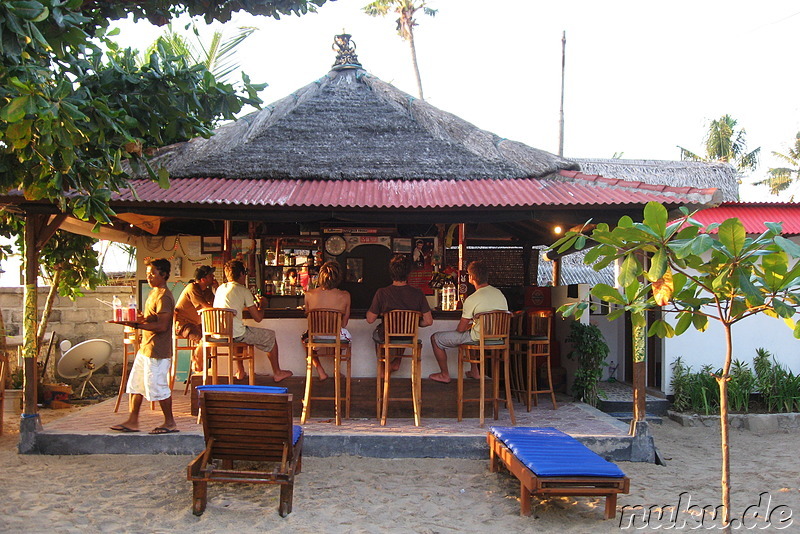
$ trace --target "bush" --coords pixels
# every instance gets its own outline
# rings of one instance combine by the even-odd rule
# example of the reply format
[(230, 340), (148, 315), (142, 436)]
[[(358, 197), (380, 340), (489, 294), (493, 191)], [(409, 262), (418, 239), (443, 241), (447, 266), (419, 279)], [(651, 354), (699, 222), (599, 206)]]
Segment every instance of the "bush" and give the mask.
[[(753, 406), (752, 396), (756, 392), (760, 393), (766, 412), (783, 412), (800, 411), (800, 375), (796, 376), (781, 365), (777, 363), (771, 353), (760, 347), (753, 361), (754, 373), (747, 364), (737, 359), (732, 362), (728, 391), (731, 410), (735, 412), (749, 412)], [(671, 384), (674, 394), (673, 409), (680, 412), (692, 411), (708, 415), (719, 412), (719, 388), (714, 375), (722, 374), (720, 369), (713, 373), (711, 365), (704, 365), (699, 372), (694, 372), (678, 357), (672, 365), (672, 377)]]
[(587, 325), (574, 320), (570, 327), (570, 332), (564, 340), (573, 344), (573, 350), (566, 355), (571, 359), (577, 358), (579, 366), (576, 372), (572, 388), (573, 394), (576, 399), (596, 407), (601, 394), (596, 386), (602, 377), (602, 367), (606, 365), (605, 359), (609, 353), (609, 349), (599, 328), (591, 324)]

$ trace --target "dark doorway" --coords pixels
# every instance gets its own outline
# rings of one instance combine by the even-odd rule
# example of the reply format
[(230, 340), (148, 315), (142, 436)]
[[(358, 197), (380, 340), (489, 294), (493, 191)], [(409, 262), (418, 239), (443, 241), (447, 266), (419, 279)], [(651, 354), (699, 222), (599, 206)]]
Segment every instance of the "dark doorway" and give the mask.
[(351, 309), (367, 309), (371, 303), (372, 298), (377, 289), (391, 284), (391, 279), (388, 272), (388, 264), (392, 254), (390, 249), (382, 245), (367, 244), (356, 247), (336, 258), (345, 270), (345, 281), (342, 285), (342, 289), (349, 291), (351, 295)]

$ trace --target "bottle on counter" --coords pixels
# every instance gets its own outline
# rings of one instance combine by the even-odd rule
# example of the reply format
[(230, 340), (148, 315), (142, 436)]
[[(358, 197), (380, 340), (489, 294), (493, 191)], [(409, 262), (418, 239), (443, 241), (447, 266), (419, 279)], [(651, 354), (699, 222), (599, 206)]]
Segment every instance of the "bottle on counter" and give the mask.
[(124, 320), (122, 303), (118, 296), (114, 295), (112, 299), (113, 317), (113, 321), (120, 321)]
[(137, 306), (136, 299), (132, 293), (129, 297), (127, 309), (126, 308), (127, 315), (126, 320), (134, 322), (137, 320)]

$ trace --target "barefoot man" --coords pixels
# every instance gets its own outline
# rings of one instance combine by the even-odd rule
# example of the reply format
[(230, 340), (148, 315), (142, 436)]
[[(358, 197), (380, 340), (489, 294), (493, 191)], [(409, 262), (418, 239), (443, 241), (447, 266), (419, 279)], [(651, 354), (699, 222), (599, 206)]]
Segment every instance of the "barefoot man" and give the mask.
[[(261, 309), (262, 297), (256, 302), (250, 290), (246, 287), (247, 271), (242, 262), (238, 260), (231, 260), (225, 264), (224, 270), (227, 282), (219, 286), (216, 292), (214, 300), (214, 308), (231, 308), (236, 310), (233, 319), (233, 331), (234, 341), (253, 345), (257, 348), (266, 352), (273, 370), (273, 379), (277, 383), (292, 375), (290, 370), (281, 370), (279, 363), (278, 347), (274, 331), (266, 328), (257, 328), (244, 325), (242, 320), (243, 310), (248, 310), (252, 319), (260, 323), (264, 317)], [(243, 363), (240, 359), (237, 363), (238, 368), (235, 376), (236, 380), (246, 378)]]
[(172, 411), (172, 402), (169, 375), (172, 353), (172, 326), (175, 303), (172, 293), (165, 286), (171, 270), (171, 263), (165, 259), (146, 260), (146, 277), (151, 290), (146, 301), (144, 310), (138, 314), (137, 321), (130, 326), (142, 330), (142, 341), (135, 358), (127, 384), (126, 391), (131, 397), (129, 417), (122, 423), (109, 427), (113, 430), (121, 432), (139, 432), (139, 412), (143, 400), (158, 401), (164, 416), (164, 423), (149, 432), (151, 434), (162, 434), (179, 432)]
[[(495, 310), (508, 310), (507, 300), (500, 290), (488, 284), (488, 267), (484, 261), (472, 261), (467, 268), (469, 282), (477, 289), (473, 294), (466, 298), (463, 304), (462, 316), (455, 331), (440, 331), (431, 336), (432, 348), (441, 372), (429, 375), (430, 380), (442, 383), (449, 383), (451, 379), (448, 370), (446, 348), (456, 348), (461, 344), (479, 340), (479, 334), (476, 330), (478, 325), (472, 321), (476, 314)], [(480, 378), (477, 364), (473, 363), (466, 376), (473, 378)]]

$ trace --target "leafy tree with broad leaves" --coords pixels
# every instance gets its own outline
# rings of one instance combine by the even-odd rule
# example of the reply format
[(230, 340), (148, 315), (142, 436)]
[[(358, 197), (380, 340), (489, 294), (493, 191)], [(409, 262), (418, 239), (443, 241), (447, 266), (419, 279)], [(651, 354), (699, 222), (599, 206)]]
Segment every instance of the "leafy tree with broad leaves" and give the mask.
[[(800, 132), (798, 132), (794, 141), (794, 146), (789, 148), (788, 153), (785, 154), (773, 151), (772, 154), (784, 162), (788, 166), (773, 168), (769, 169), (767, 178), (763, 180), (755, 182), (755, 185), (764, 185), (769, 187), (771, 194), (778, 195), (786, 190), (800, 178)], [(792, 196), (791, 201), (795, 198)]]
[(738, 121), (726, 113), (720, 119), (711, 121), (705, 140), (706, 157), (703, 157), (679, 145), (681, 160), (726, 162), (734, 166), (740, 174), (754, 170), (757, 166), (760, 153), (760, 147), (748, 152), (746, 142), (746, 130), (736, 128)]
[[(202, 0), (146, 0), (140, 3), (121, 0), (0, 0), (0, 192), (20, 191), (28, 200), (51, 202), (61, 211), (89, 221), (108, 223), (113, 213), (108, 204), (112, 193), (129, 185), (122, 163), (127, 158), (133, 166), (144, 165), (152, 178), (163, 187), (169, 187), (167, 172), (150, 168), (146, 157), (154, 148), (200, 136), (210, 136), (217, 121), (232, 119), (246, 104), (258, 106), (261, 102), (256, 93), (264, 86), (254, 84), (243, 74), (241, 92), (215, 78), (205, 66), (189, 64), (185, 58), (171, 53), (162, 45), (150, 54), (145, 64), (138, 64), (133, 50), (119, 48), (112, 40), (115, 30), (110, 30), (111, 21), (131, 16), (161, 25), (182, 14), (204, 17), (207, 22), (229, 20), (232, 12), (241, 10), (273, 17), (310, 12), (327, 0), (264, 0), (209, 2)], [(24, 315), (25, 360), (33, 360), (38, 346), (31, 333), (37, 314), (35, 278), (26, 266), (26, 273), (35, 280), (26, 280)], [(25, 414), (34, 414), (36, 409), (30, 383), (35, 370), (26, 361)]]
[(439, 11), (429, 8), (426, 1), (404, 0), (375, 0), (362, 9), (366, 14), (374, 17), (385, 16), (392, 12), (398, 14), (397, 25), (397, 33), (401, 38), (409, 43), (413, 67), (418, 88), (419, 99), (424, 100), (421, 78), (417, 58), (414, 36), (414, 27), (418, 25), (414, 17), (417, 11), (422, 9), (425, 14), (433, 17)]
[[(757, 237), (748, 236), (740, 219), (734, 218), (704, 226), (693, 218), (687, 209), (681, 208), (682, 216), (671, 223), (664, 205), (652, 202), (645, 206), (643, 222), (635, 222), (625, 215), (613, 229), (604, 223), (598, 224), (588, 236), (581, 231), (570, 231), (552, 246), (560, 252), (584, 248), (589, 242), (596, 245), (585, 255), (585, 262), (598, 270), (617, 260), (621, 261), (618, 283), (621, 290), (603, 283), (593, 287), (590, 294), (614, 306), (608, 317), (611, 321), (629, 312), (634, 328), (646, 328), (645, 311), (659, 307), (665, 314), (673, 314), (674, 320), (656, 320), (646, 334), (667, 337), (682, 334), (692, 327), (703, 332), (712, 319), (723, 327), (725, 342), (724, 362), (720, 374), (714, 376), (719, 387), (722, 459), (722, 490), (723, 520), (726, 525), (730, 517), (730, 479), (728, 386), (733, 353), (732, 326), (753, 315), (763, 314), (783, 320), (793, 331), (794, 337), (800, 338), (800, 324), (794, 320), (800, 301), (800, 246), (781, 236), (781, 223), (765, 222), (766, 231)], [(559, 309), (566, 316), (581, 316), (589, 306), (589, 302), (576, 302)]]

